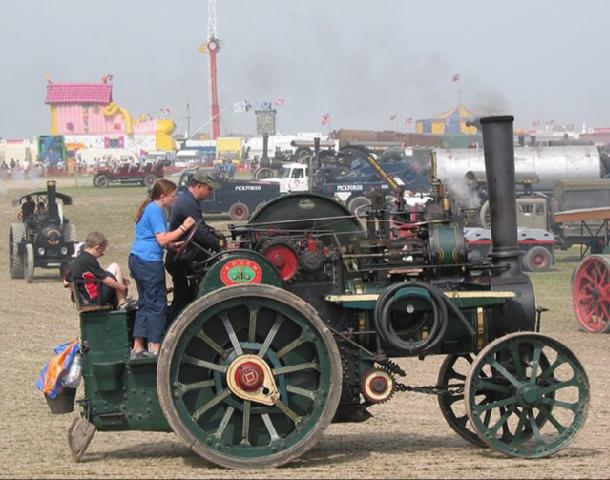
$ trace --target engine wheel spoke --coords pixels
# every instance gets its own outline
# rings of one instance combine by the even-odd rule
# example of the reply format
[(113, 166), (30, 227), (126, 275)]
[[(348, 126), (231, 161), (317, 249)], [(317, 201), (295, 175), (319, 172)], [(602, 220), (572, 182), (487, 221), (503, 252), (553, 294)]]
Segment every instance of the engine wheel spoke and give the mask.
[(214, 387), (216, 381), (212, 380), (205, 380), (203, 381), (187, 384), (178, 383), (177, 391), (180, 395), (184, 395), (187, 392), (194, 390)]
[(276, 354), (277, 357), (280, 358), (284, 357), (285, 355), (299, 346), (305, 343), (304, 337), (300, 336), (302, 337), (298, 337), (294, 340), (280, 349)]
[(211, 362), (195, 358), (189, 355), (185, 354), (182, 358), (182, 364), (189, 364), (216, 371), (222, 373), (226, 373), (228, 367), (223, 365), (219, 365)]
[(296, 365), (289, 365), (281, 367), (274, 368), (272, 371), (274, 376), (285, 375), (291, 373), (297, 372), (298, 371), (310, 369), (319, 370), (319, 365), (315, 362), (309, 362), (305, 363)]
[(256, 340), (256, 333), (257, 319), (258, 313), (260, 309), (258, 307), (250, 308), (249, 313), (248, 341), (253, 344)]
[(294, 386), (288, 384), (286, 388), (287, 392), (291, 393), (314, 400), (316, 395), (316, 392), (314, 391), (299, 387)]
[(245, 400), (243, 404), (242, 429), (240, 445), (249, 445), (248, 435), (249, 433), (250, 425), (251, 405), (251, 401)]
[(222, 322), (227, 333), (232, 346), (234, 350), (237, 355), (242, 355), (243, 351), (234, 329), (225, 311), (221, 314)]
[(204, 413), (222, 402), (231, 395), (230, 389), (225, 389), (206, 404), (196, 410), (192, 415), (196, 422)]
[(282, 315), (277, 315), (276, 321), (274, 323), (272, 327), (269, 331), (257, 355), (262, 358), (266, 354), (268, 349), (273, 341), (278, 331), (282, 324), (283, 320)]
[(226, 358), (227, 352), (210, 337), (206, 334), (201, 331), (197, 333), (196, 337), (200, 339), (209, 346), (221, 356), (221, 358)]

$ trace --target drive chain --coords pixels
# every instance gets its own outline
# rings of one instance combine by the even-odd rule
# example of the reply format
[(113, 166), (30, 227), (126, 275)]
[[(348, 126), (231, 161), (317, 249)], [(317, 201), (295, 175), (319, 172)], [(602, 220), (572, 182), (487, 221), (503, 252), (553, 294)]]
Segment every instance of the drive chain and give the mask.
[(456, 386), (449, 385), (448, 387), (432, 386), (411, 386), (396, 382), (395, 391), (402, 392), (410, 392), (434, 395), (459, 395), (463, 394), (464, 390), (464, 385), (454, 385)]

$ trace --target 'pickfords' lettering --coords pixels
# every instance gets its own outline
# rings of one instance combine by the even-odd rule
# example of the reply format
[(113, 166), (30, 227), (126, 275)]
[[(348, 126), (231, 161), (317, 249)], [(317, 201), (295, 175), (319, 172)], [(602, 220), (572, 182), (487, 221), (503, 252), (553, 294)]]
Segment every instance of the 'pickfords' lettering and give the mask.
[(337, 191), (349, 192), (350, 191), (362, 191), (363, 189), (363, 185), (357, 185), (351, 184), (353, 185), (337, 185)]
[(235, 186), (235, 191), (260, 191), (262, 190), (262, 186), (258, 185), (242, 185), (240, 186)]

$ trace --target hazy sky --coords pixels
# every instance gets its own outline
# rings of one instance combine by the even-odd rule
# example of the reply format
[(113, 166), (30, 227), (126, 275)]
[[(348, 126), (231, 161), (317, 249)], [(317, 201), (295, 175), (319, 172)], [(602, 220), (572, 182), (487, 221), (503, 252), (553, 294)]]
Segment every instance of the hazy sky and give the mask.
[[(517, 125), (527, 127), (536, 119), (596, 126), (610, 126), (608, 99), (610, 80), (610, 2), (603, 0), (577, 2), (560, 0), (432, 0), (218, 0), (218, 27), (222, 48), (218, 58), (221, 108), (246, 98), (254, 105), (281, 97), (286, 101), (277, 114), (280, 133), (324, 131), (319, 118), (329, 111), (333, 128), (391, 129), (390, 114), (398, 113), (399, 129), (404, 129), (404, 117), (422, 118), (443, 112), (456, 104), (460, 87), (464, 104), (482, 113), (498, 111), (514, 113)], [(179, 0), (172, 2), (133, 0), (2, 0), (0, 38), (0, 137), (11, 138), (49, 133), (51, 113), (44, 103), (46, 76), (57, 82), (94, 82), (107, 73), (114, 74), (114, 100), (136, 115), (169, 107), (181, 131), (184, 127), (185, 104), (191, 102), (193, 131), (204, 124), (208, 115), (207, 58), (196, 51), (207, 35), (207, 0)], [(222, 132), (255, 130), (254, 114), (235, 114), (230, 107), (223, 116)], [(462, 76), (458, 83), (450, 81), (454, 72)]]

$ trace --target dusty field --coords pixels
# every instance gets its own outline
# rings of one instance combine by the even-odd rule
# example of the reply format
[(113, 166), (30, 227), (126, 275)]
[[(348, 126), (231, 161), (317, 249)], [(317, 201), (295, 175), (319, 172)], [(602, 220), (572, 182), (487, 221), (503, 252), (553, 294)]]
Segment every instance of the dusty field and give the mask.
[[(39, 370), (51, 355), (53, 346), (78, 337), (77, 315), (54, 271), (38, 270), (34, 284), (8, 280), (8, 242), (9, 222), (14, 221), (17, 211), (9, 199), (45, 183), (38, 181), (31, 184), (11, 185), (0, 183), (0, 356), (2, 386), (0, 393), (0, 477), (130, 477), (134, 478), (215, 477), (313, 478), (390, 477), (565, 478), (610, 476), (608, 449), (610, 442), (610, 337), (580, 332), (572, 312), (569, 282), (577, 257), (561, 255), (556, 271), (534, 276), (538, 303), (551, 309), (543, 319), (542, 332), (554, 336), (571, 347), (587, 369), (592, 389), (592, 397), (587, 424), (572, 445), (550, 459), (532, 461), (506, 458), (471, 446), (451, 431), (444, 421), (434, 397), (415, 394), (400, 394), (387, 404), (374, 408), (374, 418), (363, 424), (332, 425), (320, 443), (300, 459), (288, 466), (274, 471), (238, 473), (215, 468), (185, 448), (174, 434), (132, 432), (124, 433), (97, 433), (82, 463), (73, 463), (66, 443), (66, 432), (71, 415), (51, 415), (42, 395), (34, 386)], [(66, 208), (66, 215), (75, 223), (79, 240), (94, 228), (108, 233), (111, 243), (102, 262), (117, 261), (125, 268), (133, 232), (132, 214), (145, 193), (142, 187), (114, 187), (103, 190), (74, 186), (74, 180), (61, 180), (59, 191), (74, 196), (75, 206)], [(431, 358), (423, 362), (412, 360), (404, 362), (410, 375), (409, 384), (434, 385), (441, 358)]]

